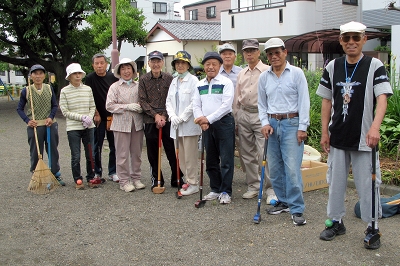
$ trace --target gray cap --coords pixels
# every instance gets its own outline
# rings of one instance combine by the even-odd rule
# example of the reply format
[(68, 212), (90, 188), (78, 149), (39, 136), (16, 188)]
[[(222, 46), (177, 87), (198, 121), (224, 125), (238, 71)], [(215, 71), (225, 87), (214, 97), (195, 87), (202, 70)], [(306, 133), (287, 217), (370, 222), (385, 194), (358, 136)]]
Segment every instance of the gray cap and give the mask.
[(243, 40), (242, 45), (242, 50), (248, 49), (249, 48), (253, 48), (258, 49), (259, 47), (259, 43), (257, 39), (246, 39), (248, 40)]
[(210, 59), (214, 59), (218, 60), (222, 65), (223, 61), (220, 55), (216, 52), (207, 52), (204, 57), (202, 61), (203, 66), (205, 62)]
[(163, 54), (159, 51), (155, 50), (155, 51), (150, 52), (148, 56), (150, 61), (152, 59), (154, 58), (162, 60), (164, 59)]
[(236, 53), (236, 51), (234, 47), (231, 43), (224, 43), (224, 44), (219, 46), (218, 50), (220, 54), (224, 51), (226, 50), (230, 50)]
[(36, 71), (37, 70), (42, 70), (45, 74), (46, 72), (45, 68), (41, 65), (40, 64), (36, 64), (32, 66), (29, 73), (32, 74), (32, 72)]

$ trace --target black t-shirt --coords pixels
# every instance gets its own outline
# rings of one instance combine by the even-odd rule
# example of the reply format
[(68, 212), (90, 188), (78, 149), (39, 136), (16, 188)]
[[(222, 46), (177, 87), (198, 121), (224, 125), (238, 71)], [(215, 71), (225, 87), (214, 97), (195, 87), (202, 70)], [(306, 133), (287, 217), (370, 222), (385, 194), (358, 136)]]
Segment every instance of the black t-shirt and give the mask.
[(110, 86), (115, 82), (120, 80), (114, 76), (111, 72), (106, 72), (106, 76), (99, 76), (94, 72), (87, 75), (85, 80), (85, 84), (91, 87), (96, 107), (101, 117), (102, 121), (106, 121), (108, 116), (112, 115), (106, 109), (106, 100), (108, 91)]

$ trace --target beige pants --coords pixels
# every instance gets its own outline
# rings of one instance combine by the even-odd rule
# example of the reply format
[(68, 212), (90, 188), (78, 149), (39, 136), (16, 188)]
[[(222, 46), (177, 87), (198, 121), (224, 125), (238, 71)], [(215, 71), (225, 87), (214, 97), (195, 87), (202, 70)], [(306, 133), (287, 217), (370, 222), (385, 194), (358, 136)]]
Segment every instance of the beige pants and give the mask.
[[(245, 176), (249, 191), (255, 191), (259, 190), (260, 182), (260, 173), (262, 165), (263, 156), (265, 139), (261, 133), (262, 126), (257, 113), (251, 113), (240, 108), (237, 113), (237, 121), (240, 146), (240, 155), (246, 169)], [(271, 187), (271, 183), (269, 177), (268, 165), (265, 166), (265, 176), (264, 183), (266, 188)]]
[(124, 186), (126, 184), (130, 181), (135, 181), (141, 179), (141, 155), (143, 144), (144, 130), (135, 131), (135, 126), (133, 122), (131, 132), (120, 132), (114, 131), (114, 135), (116, 154), (116, 166), (117, 174), (120, 180), (120, 186)]
[(185, 177), (186, 182), (192, 185), (198, 185), (198, 142), (199, 136), (185, 136), (178, 138), (179, 142), (179, 158), (180, 168), (183, 173)]

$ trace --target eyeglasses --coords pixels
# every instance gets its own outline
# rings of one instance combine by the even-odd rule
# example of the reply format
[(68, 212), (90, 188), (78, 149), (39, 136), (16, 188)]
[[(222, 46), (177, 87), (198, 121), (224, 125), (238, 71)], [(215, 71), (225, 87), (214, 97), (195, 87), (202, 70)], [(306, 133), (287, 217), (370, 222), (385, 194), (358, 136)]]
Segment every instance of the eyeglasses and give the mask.
[(273, 57), (275, 55), (276, 56), (280, 56), (282, 52), (283, 51), (274, 51), (272, 52), (268, 52), (266, 53), (267, 57)]
[(363, 35), (342, 35), (341, 38), (343, 42), (349, 42), (350, 40), (350, 38), (354, 40), (352, 41), (358, 42), (365, 36)]

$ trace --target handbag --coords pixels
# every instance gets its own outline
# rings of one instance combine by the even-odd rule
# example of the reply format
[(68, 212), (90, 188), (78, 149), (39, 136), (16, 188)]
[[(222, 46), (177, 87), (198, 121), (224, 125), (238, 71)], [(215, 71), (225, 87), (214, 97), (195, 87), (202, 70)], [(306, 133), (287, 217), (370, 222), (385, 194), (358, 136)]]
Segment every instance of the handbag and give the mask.
[(113, 118), (113, 116), (107, 116), (107, 120), (106, 129), (108, 131), (112, 131), (110, 130)]

